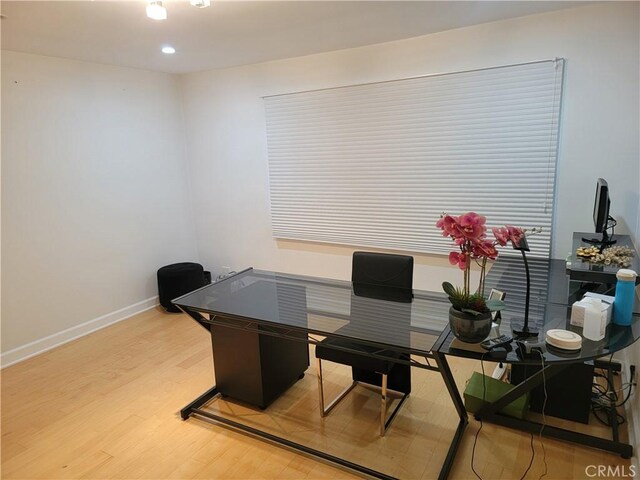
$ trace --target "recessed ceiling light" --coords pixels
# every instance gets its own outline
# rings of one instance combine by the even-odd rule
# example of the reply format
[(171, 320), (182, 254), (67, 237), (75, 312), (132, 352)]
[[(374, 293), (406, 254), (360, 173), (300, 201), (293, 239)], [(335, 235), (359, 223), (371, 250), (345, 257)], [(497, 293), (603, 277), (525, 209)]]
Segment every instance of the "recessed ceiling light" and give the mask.
[(157, 20), (165, 20), (167, 17), (167, 11), (163, 4), (161, 0), (150, 0), (146, 9), (146, 13), (148, 17)]
[(190, 4), (193, 6), (200, 8), (210, 7), (210, 0), (190, 0)]
[(161, 50), (163, 53), (168, 54), (174, 54), (176, 50), (175, 49), (174, 47), (170, 46), (163, 46)]

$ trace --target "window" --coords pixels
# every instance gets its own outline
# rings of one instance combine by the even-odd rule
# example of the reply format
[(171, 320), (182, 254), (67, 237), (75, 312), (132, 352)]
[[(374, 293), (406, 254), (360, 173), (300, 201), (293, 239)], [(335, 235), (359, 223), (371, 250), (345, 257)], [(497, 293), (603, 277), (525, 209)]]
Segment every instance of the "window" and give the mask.
[(530, 238), (531, 256), (549, 256), (554, 203), (554, 191), (563, 69), (562, 59), (516, 65), (265, 97), (273, 237), (416, 252), (441, 253), (450, 251), (450, 243), (434, 225), (441, 212), (456, 214), (473, 211), (486, 215), (490, 226), (509, 224), (525, 227), (543, 227), (543, 233)]

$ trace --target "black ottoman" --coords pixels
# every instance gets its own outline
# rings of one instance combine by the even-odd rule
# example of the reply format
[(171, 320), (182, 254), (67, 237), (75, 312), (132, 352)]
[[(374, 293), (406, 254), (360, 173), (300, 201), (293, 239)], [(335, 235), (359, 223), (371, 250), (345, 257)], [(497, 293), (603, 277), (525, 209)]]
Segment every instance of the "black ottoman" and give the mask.
[(184, 262), (161, 267), (157, 272), (158, 288), (160, 304), (164, 307), (166, 311), (176, 313), (182, 311), (170, 302), (171, 300), (202, 287), (211, 281), (210, 272), (205, 272), (202, 266), (198, 263)]

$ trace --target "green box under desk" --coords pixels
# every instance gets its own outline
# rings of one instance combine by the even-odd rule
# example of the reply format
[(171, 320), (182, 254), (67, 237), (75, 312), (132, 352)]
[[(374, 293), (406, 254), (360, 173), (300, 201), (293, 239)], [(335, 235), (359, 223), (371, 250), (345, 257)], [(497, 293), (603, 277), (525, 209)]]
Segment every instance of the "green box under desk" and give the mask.
[[(512, 389), (513, 385), (501, 381), (488, 376), (484, 375), (484, 387), (483, 384), (483, 375), (478, 372), (474, 372), (468, 381), (464, 393), (464, 401), (466, 410), (471, 413), (478, 412), (483, 405), (494, 401)], [(529, 410), (529, 399), (527, 394), (518, 398), (501, 410), (501, 413), (522, 419)]]

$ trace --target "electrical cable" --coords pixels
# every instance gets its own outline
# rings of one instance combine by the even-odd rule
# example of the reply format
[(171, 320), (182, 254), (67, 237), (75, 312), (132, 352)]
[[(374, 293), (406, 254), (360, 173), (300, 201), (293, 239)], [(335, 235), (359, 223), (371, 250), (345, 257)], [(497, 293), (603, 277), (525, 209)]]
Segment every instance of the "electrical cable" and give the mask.
[(607, 385), (606, 387), (606, 391), (608, 391), (612, 390), (612, 386), (610, 381), (608, 377), (600, 373), (594, 372), (594, 377), (602, 378), (606, 381)]
[[(543, 422), (539, 432), (539, 440), (543, 450), (544, 473), (539, 478), (539, 480), (546, 476), (548, 471), (548, 468), (546, 460), (546, 451), (542, 439), (542, 433), (546, 424), (545, 407), (546, 409), (547, 396), (546, 383), (544, 357), (541, 351), (537, 350), (541, 360), (544, 394), (543, 409), (542, 407)], [(530, 461), (520, 480), (524, 480), (527, 474), (530, 470), (534, 462), (535, 458), (534, 437), (533, 432), (531, 432), (531, 440), (530, 442), (532, 453)]]
[(597, 398), (607, 394), (607, 389), (599, 383), (595, 382), (592, 385), (592, 396), (596, 396), (593, 398)]
[(630, 398), (633, 386), (633, 384), (629, 383), (629, 389), (626, 396), (622, 402), (623, 403), (615, 404), (611, 405), (611, 407), (616, 408), (620, 407), (626, 404), (629, 399)]
[[(483, 480), (474, 467), (475, 452), (477, 441), (479, 434), (482, 429), (483, 425), (482, 419), (478, 418), (480, 425), (478, 429), (475, 434), (474, 439), (472, 450), (471, 463), (471, 468), (474, 474), (479, 480)], [(482, 377), (483, 391), (482, 404), (484, 405), (486, 398), (486, 389), (484, 363), (485, 356), (490, 352), (488, 350), (482, 354), (480, 361), (481, 363)]]
[(534, 436), (532, 431), (530, 434), (530, 440), (531, 456), (530, 461), (525, 471), (521, 477), (520, 476), (520, 480), (524, 480), (524, 479), (531, 468), (533, 464), (535, 456), (534, 440)]
[(626, 388), (631, 387), (636, 385), (628, 382), (621, 385), (621, 388), (612, 391), (612, 393), (614, 393), (617, 400), (618, 392), (623, 392)]
[[(538, 435), (543, 454), (544, 471), (537, 480), (540, 480), (548, 474), (548, 465), (546, 459), (546, 451), (542, 437), (544, 429), (546, 425), (546, 414), (545, 414), (548, 398), (548, 394), (546, 382), (544, 354), (538, 350), (540, 357), (542, 369), (543, 387), (544, 397), (542, 409), (542, 424)], [(476, 446), (479, 434), (483, 427), (482, 419), (478, 418), (480, 425), (475, 434), (472, 449), (471, 464), (471, 468), (474, 474), (479, 480), (483, 480), (479, 473), (475, 469), (474, 463)], [(534, 464), (535, 458), (534, 435), (532, 431), (530, 435), (531, 458), (528, 465), (519, 480), (524, 480)], [(486, 400), (486, 388), (484, 362), (485, 357), (489, 351), (483, 353), (480, 360), (482, 373), (483, 391), (482, 403), (484, 404)], [(603, 374), (602, 378), (606, 378)]]
[[(544, 415), (544, 410), (546, 407), (547, 396), (546, 385), (546, 381), (543, 370), (543, 379), (545, 396), (543, 407), (543, 425), (539, 433), (540, 437), (540, 442), (543, 449), (543, 458), (545, 469), (539, 480), (547, 474), (546, 451), (542, 442), (542, 431), (546, 423), (546, 419)], [(475, 469), (474, 463), (476, 446), (479, 434), (483, 427), (483, 423), (481, 418), (478, 418), (480, 425), (474, 436), (474, 440), (472, 448), (471, 465), (470, 465), (473, 473), (479, 480), (483, 480), (479, 473)], [(535, 458), (534, 437), (533, 432), (530, 435), (531, 459), (520, 480), (524, 480), (527, 474), (533, 465)], [(480, 360), (481, 364), (483, 391), (482, 403), (484, 404), (486, 400), (486, 381), (484, 365), (484, 360), (489, 351), (483, 353)], [(542, 358), (543, 369), (544, 369), (544, 359)], [(539, 353), (542, 357), (542, 352)]]
[[(615, 226), (617, 225), (617, 222), (614, 217), (610, 216), (608, 216), (607, 221), (607, 225), (605, 228), (605, 230), (611, 229), (611, 236), (609, 237), (613, 238), (615, 230)], [(612, 223), (608, 222), (611, 221)]]
[[(592, 412), (595, 418), (599, 421), (604, 425), (610, 427), (612, 426), (608, 412), (608, 411), (604, 414), (604, 418), (600, 412), (605, 411), (610, 409), (610, 407), (592, 405)], [(627, 420), (620, 413), (616, 412), (616, 421), (618, 426), (623, 424)]]
[(543, 454), (544, 471), (538, 480), (540, 480), (547, 475), (548, 471), (548, 467), (546, 459), (546, 450), (544, 444), (542, 440), (542, 433), (546, 425), (546, 415), (545, 413), (548, 396), (546, 382), (544, 358), (543, 354), (539, 350), (539, 354), (541, 359), (542, 367), (543, 387), (544, 397), (542, 409), (542, 417), (543, 419), (542, 426), (539, 433), (539, 441), (542, 448)]
[[(623, 383), (619, 389), (615, 389), (608, 376), (598, 372), (594, 372), (594, 381), (592, 385), (592, 390), (591, 411), (595, 418), (601, 423), (612, 428), (612, 413), (615, 413), (615, 424), (620, 425), (626, 422), (626, 418), (616, 410), (626, 404), (630, 397), (634, 386), (633, 382)], [(613, 353), (609, 359), (609, 364), (611, 364), (613, 357)], [(624, 398), (619, 404), (621, 392)], [(604, 385), (597, 379), (604, 379)], [(628, 388), (626, 395), (623, 392)]]
[(613, 389), (606, 377), (598, 374), (594, 374), (595, 377), (601, 377), (606, 379), (608, 384), (606, 387), (597, 382), (592, 383), (592, 394), (593, 396), (592, 401), (599, 402), (614, 401), (614, 404), (619, 399), (618, 394), (629, 388), (623, 402), (616, 406), (622, 406), (628, 399), (631, 392), (631, 388), (634, 384), (627, 382), (628, 383), (623, 383), (619, 389)]

